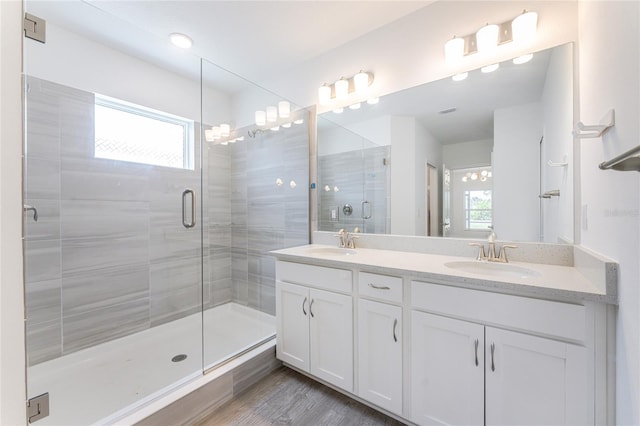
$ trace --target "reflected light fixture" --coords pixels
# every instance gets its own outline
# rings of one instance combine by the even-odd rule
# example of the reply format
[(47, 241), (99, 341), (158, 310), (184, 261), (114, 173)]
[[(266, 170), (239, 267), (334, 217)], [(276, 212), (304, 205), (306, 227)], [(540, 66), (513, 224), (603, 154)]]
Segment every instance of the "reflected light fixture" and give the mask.
[(268, 106), (266, 109), (266, 118), (267, 122), (272, 123), (276, 121), (278, 117), (278, 111), (277, 107), (273, 106)]
[(304, 123), (304, 119), (297, 119), (296, 121), (295, 119), (293, 123), (297, 125), (303, 124)]
[(499, 63), (494, 63), (496, 64), (489, 65), (481, 68), (481, 72), (484, 73), (490, 73), (498, 69), (499, 67)]
[(379, 98), (377, 97), (373, 98), (371, 98), (367, 100), (367, 104), (372, 105), (378, 104), (379, 102)]
[(220, 136), (223, 137), (229, 137), (230, 135), (230, 125), (228, 124), (221, 124), (220, 127)]
[(208, 142), (212, 142), (214, 141), (213, 134), (213, 130), (211, 129), (205, 129), (205, 140)]
[(458, 82), (456, 81), (461, 81), (465, 80), (468, 76), (468, 72), (463, 72), (465, 73), (460, 73), (453, 76), (452, 75), (452, 80)]
[(215, 126), (211, 128), (212, 133), (212, 137), (214, 141), (220, 139), (221, 135), (221, 130), (219, 126)]
[(290, 103), (287, 101), (280, 101), (278, 104), (278, 114), (280, 118), (289, 118), (291, 109), (290, 107)]
[(515, 58), (513, 59), (513, 63), (517, 65), (523, 64), (530, 61), (533, 57), (533, 54), (526, 54), (528, 55), (523, 55)]
[(255, 112), (255, 122), (257, 126), (264, 126), (266, 123), (266, 112), (261, 110)]
[(537, 20), (538, 16), (536, 12), (529, 12), (524, 9), (523, 13), (514, 19), (511, 24), (512, 36), (513, 41), (520, 43), (527, 43), (532, 41), (536, 35), (537, 25)]
[(282, 126), (284, 128), (290, 128), (292, 124), (291, 122), (286, 122), (288, 123), (283, 123)]
[(280, 130), (280, 126), (274, 126), (276, 127), (271, 127), (270, 130), (273, 131), (278, 131)]
[(187, 49), (191, 47), (193, 43), (193, 42), (190, 37), (184, 34), (180, 33), (171, 33), (170, 36), (169, 35), (172, 44), (180, 48)]
[(372, 72), (361, 70), (358, 73), (348, 78), (342, 77), (334, 82), (333, 84), (324, 84), (318, 88), (318, 101), (320, 105), (328, 105), (333, 100), (341, 101), (347, 98), (350, 94), (363, 95), (372, 83), (374, 77)]
[(332, 111), (336, 114), (341, 114), (344, 110), (344, 108), (342, 107), (338, 108), (337, 108)]
[(356, 103), (349, 105), (349, 109), (354, 110), (360, 109), (361, 105), (361, 103), (359, 102), (357, 103)]

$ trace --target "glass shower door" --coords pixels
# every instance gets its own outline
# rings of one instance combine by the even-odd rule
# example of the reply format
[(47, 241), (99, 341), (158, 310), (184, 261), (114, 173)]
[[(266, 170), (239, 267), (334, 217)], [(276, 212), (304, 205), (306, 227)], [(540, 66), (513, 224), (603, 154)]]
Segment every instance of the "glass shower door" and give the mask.
[(101, 25), (109, 25), (119, 32), (134, 32), (154, 43), (154, 38), (92, 5), (81, 2), (26, 2), (25, 10), (47, 20), (47, 44), (25, 39), (25, 171), (24, 180), (25, 278), (27, 313), (28, 398), (48, 393), (50, 415), (37, 424), (80, 425), (113, 421), (142, 404), (184, 382), (202, 374), (201, 310), (202, 306), (201, 171), (199, 112), (199, 59), (183, 56), (196, 72), (192, 80), (141, 61), (129, 51), (115, 49), (114, 44), (92, 38), (72, 17), (90, 15)]

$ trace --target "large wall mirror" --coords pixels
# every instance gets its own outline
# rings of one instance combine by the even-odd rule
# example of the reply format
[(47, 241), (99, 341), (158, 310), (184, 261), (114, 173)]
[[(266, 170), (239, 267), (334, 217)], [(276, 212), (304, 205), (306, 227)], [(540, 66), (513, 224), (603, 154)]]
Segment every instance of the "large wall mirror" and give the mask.
[(356, 228), (366, 233), (467, 238), (485, 238), (492, 230), (503, 240), (573, 243), (573, 140), (571, 132), (573, 121), (573, 44), (569, 43), (502, 63), (495, 70), (477, 69), (467, 74), (428, 83), (381, 97), (376, 104), (364, 104), (320, 114), (318, 120), (318, 227), (320, 231), (352, 230)]

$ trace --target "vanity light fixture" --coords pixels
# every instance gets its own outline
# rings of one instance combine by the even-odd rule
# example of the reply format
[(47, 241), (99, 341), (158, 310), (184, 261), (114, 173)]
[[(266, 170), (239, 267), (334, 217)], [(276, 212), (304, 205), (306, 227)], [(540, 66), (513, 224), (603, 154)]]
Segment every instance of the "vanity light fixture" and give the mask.
[(452, 75), (452, 80), (458, 82), (456, 81), (461, 81), (465, 80), (468, 76), (468, 72), (464, 72), (464, 73), (457, 74), (453, 76)]
[(211, 129), (205, 129), (205, 140), (208, 142), (212, 142), (214, 141), (213, 136), (213, 130)]
[(219, 126), (215, 126), (211, 128), (213, 141), (215, 141), (221, 138), (221, 129)]
[(356, 74), (348, 78), (343, 77), (331, 84), (324, 84), (318, 88), (318, 101), (320, 105), (326, 105), (330, 104), (332, 100), (336, 100), (341, 101), (346, 99), (350, 94), (363, 95), (371, 85), (373, 81), (373, 73), (361, 70)]
[(344, 112), (344, 108), (342, 107), (338, 108), (336, 108), (332, 111), (336, 114), (340, 114)]
[(377, 97), (373, 97), (375, 98), (371, 98), (366, 101), (368, 105), (374, 105), (379, 103), (379, 98)]
[(499, 67), (499, 63), (494, 63), (496, 64), (489, 65), (481, 68), (481, 72), (484, 73), (490, 73), (498, 69)]
[(262, 126), (266, 125), (266, 112), (262, 110), (260, 110), (255, 112), (255, 122), (257, 126)]
[(266, 109), (266, 118), (267, 122), (272, 123), (276, 121), (277, 121), (278, 115), (278, 111), (277, 107), (273, 106), (268, 106)]
[(223, 137), (229, 137), (230, 135), (230, 125), (224, 123), (220, 125), (220, 136)]
[(354, 110), (360, 109), (361, 105), (361, 103), (359, 102), (357, 103), (356, 103), (349, 105), (349, 109)]
[(193, 43), (193, 42), (190, 37), (184, 34), (180, 33), (171, 33), (170, 36), (169, 35), (172, 44), (180, 48), (187, 49), (191, 47)]
[(475, 33), (461, 37), (455, 36), (444, 44), (444, 51), (447, 62), (456, 63), (464, 56), (470, 55), (479, 52), (485, 54), (492, 52), (500, 45), (511, 42), (515, 42), (521, 44), (530, 43), (534, 38), (536, 33), (538, 13), (524, 10), (520, 15), (509, 21), (503, 22), (499, 24), (487, 24)]
[(523, 64), (528, 62), (533, 58), (533, 54), (526, 54), (528, 55), (523, 55), (515, 58), (513, 59), (513, 63), (517, 65)]
[(280, 118), (289, 118), (291, 110), (289, 101), (280, 101), (278, 104), (278, 114)]

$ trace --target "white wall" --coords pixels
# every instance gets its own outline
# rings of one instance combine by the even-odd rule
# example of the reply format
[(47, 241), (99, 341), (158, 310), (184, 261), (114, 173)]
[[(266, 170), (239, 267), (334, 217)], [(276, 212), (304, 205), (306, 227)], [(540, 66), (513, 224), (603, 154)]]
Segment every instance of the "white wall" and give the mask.
[(493, 143), (492, 139), (481, 140), (442, 145), (443, 163), (450, 169), (470, 168), (480, 166), (486, 166), (491, 165)]
[[(543, 134), (544, 138), (543, 147), (542, 170), (543, 191), (559, 189), (561, 196), (543, 200), (543, 229), (544, 241), (555, 243), (560, 240), (573, 241), (573, 200), (573, 162), (569, 161), (573, 155), (573, 140), (569, 133), (573, 126), (574, 119), (573, 114), (573, 45), (567, 44), (553, 50), (551, 56), (541, 100), (543, 116)], [(568, 167), (551, 167), (547, 165), (547, 161), (558, 162), (568, 161)]]
[(23, 288), (21, 227), (22, 219), (22, 100), (21, 80), (22, 60), (22, 3), (18, 1), (0, 1), (0, 8), (0, 103), (0, 378), (0, 424), (5, 425), (25, 424), (25, 404), (26, 394), (25, 371), (25, 337)]
[[(200, 82), (192, 80), (160, 68), (149, 63), (87, 39), (52, 24), (47, 23), (47, 43), (43, 44), (29, 39), (25, 39), (25, 74), (90, 92), (98, 93), (170, 113), (200, 122)], [(207, 88), (204, 97), (205, 122), (214, 124), (232, 121), (230, 99), (220, 92)], [(196, 71), (200, 66), (199, 59), (191, 55), (186, 55), (182, 58)]]
[(540, 105), (538, 102), (502, 109), (497, 109), (494, 113), (493, 182), (494, 229), (499, 239), (522, 241), (539, 241), (540, 208), (539, 199), (539, 143), (542, 133), (541, 112)]
[(581, 231), (582, 245), (617, 260), (620, 266), (618, 283), (619, 305), (616, 322), (616, 423), (620, 425), (640, 425), (640, 173), (634, 172), (600, 171), (596, 165), (638, 145), (640, 140), (640, 2), (584, 1), (579, 5), (579, 22), (580, 26), (579, 57), (580, 120), (588, 124), (596, 124), (609, 108), (615, 108), (617, 125), (601, 138), (578, 141), (580, 152), (580, 178), (582, 205), (587, 206), (586, 226)]

